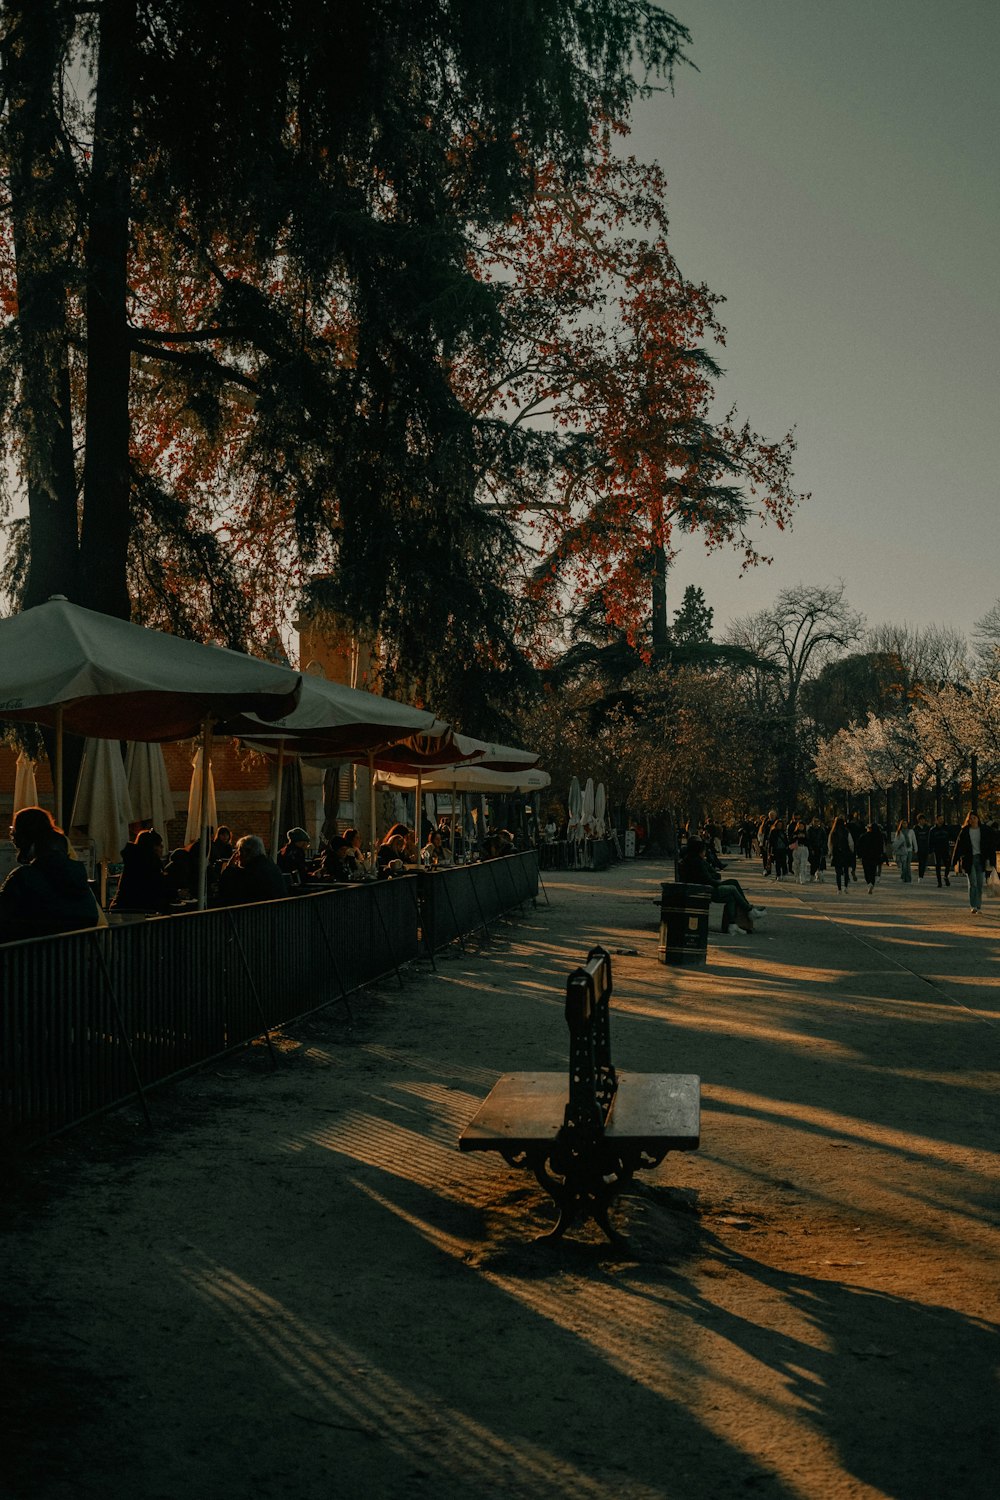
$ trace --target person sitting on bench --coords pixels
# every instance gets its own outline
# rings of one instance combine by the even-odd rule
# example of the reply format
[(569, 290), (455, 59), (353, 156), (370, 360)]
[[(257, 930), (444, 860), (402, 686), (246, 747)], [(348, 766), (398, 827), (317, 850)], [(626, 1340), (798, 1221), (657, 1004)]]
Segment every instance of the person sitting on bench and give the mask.
[(736, 879), (723, 879), (710, 865), (705, 857), (705, 845), (699, 837), (689, 839), (678, 864), (678, 874), (680, 882), (703, 885), (711, 890), (711, 901), (723, 904), (722, 932), (728, 932), (734, 919), (740, 929), (747, 933), (754, 932), (755, 921), (759, 924), (765, 913), (765, 909), (753, 907)]

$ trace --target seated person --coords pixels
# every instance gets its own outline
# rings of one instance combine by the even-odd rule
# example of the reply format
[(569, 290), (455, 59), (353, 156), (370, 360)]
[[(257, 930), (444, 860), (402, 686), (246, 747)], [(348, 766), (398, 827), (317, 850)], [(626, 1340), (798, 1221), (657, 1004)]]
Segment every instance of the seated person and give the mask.
[(17, 850), (18, 867), (9, 874), (0, 889), (0, 941), (7, 942), (94, 927), (101, 921), (101, 913), (88, 883), (85, 866), (70, 856), (67, 839), (46, 810), (36, 806), (22, 809), (15, 815), (10, 834)]
[(292, 875), (299, 882), (304, 882), (308, 879), (312, 865), (307, 856), (310, 841), (307, 831), (299, 826), (287, 830), (285, 843), (279, 851), (277, 857), (277, 866), (284, 873)]
[(343, 835), (343, 839), (347, 852), (345, 856), (352, 871), (352, 878), (362, 878), (365, 873), (365, 862), (361, 850), (362, 842), (360, 832), (353, 828), (348, 828)]
[(164, 873), (166, 878), (169, 900), (174, 902), (195, 897), (198, 891), (198, 860), (200, 840), (195, 838), (188, 844), (172, 851), (166, 865)]
[(382, 878), (403, 873), (405, 869), (404, 855), (405, 851), (405, 839), (403, 834), (390, 832), (379, 845), (376, 860), (379, 878)]
[(234, 856), (221, 872), (219, 881), (218, 904), (224, 906), (269, 901), (283, 898), (288, 894), (283, 874), (275, 862), (267, 856), (263, 840), (253, 835), (246, 835), (237, 841)]
[(434, 828), (421, 852), (421, 863), (426, 867), (439, 867), (450, 866), (453, 862), (450, 850), (445, 845), (440, 829)]
[(118, 911), (162, 912), (168, 909), (171, 897), (163, 866), (163, 840), (153, 828), (139, 831), (134, 841), (126, 845), (122, 851), (123, 868), (115, 897), (111, 904), (111, 910)]
[(342, 837), (330, 841), (323, 857), (321, 872), (325, 878), (340, 882), (345, 882), (363, 878), (364, 873), (363, 868), (354, 858), (354, 851)]
[(226, 863), (232, 856), (234, 852), (231, 829), (225, 825), (219, 825), (209, 850), (209, 864), (218, 866)]
[(678, 872), (681, 882), (703, 885), (711, 889), (711, 900), (723, 904), (722, 932), (728, 932), (734, 919), (742, 931), (753, 932), (755, 919), (759, 924), (764, 915), (764, 908), (753, 908), (737, 880), (723, 880), (706, 860), (704, 840), (693, 836), (688, 841), (679, 861)]

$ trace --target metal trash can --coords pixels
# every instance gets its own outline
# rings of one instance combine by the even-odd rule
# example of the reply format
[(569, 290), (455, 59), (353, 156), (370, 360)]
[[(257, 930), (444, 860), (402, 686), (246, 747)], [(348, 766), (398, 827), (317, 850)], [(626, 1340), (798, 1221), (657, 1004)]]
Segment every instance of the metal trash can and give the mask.
[(711, 888), (706, 885), (665, 882), (661, 884), (661, 916), (658, 957), (661, 963), (684, 966), (704, 965), (707, 960), (709, 913)]

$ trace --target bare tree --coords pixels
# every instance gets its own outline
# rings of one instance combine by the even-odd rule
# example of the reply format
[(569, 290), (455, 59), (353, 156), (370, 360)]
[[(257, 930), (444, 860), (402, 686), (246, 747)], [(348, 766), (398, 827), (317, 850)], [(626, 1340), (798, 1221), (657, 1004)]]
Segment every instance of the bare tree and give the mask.
[[(865, 625), (864, 617), (847, 605), (843, 580), (835, 586), (809, 585), (802, 583), (779, 592), (773, 608), (733, 622), (727, 638), (730, 643), (750, 650), (777, 669), (770, 689), (778, 741), (779, 801), (789, 811), (794, 809), (798, 791), (799, 769), (803, 759), (799, 719), (799, 693), (804, 681), (815, 674), (835, 654), (860, 641)], [(762, 678), (756, 685), (762, 710), (766, 713), (767, 685)]]
[(1000, 677), (1000, 599), (998, 599), (982, 618), (976, 621), (973, 630), (973, 646), (976, 668), (982, 676)]
[(866, 637), (866, 649), (898, 664), (900, 697), (907, 699), (919, 688), (964, 680), (968, 675), (968, 646), (964, 634), (950, 627), (933, 624), (917, 628), (905, 622), (901, 624), (884, 624), (871, 628)]

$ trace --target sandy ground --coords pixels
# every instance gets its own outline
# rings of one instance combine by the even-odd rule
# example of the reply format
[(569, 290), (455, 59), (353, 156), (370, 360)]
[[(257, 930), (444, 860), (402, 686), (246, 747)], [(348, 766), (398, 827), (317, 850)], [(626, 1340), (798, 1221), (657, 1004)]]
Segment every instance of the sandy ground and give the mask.
[[(1, 1494), (21, 1500), (280, 1497), (568, 1496), (599, 1500), (657, 1497), (996, 1497), (998, 1492), (1000, 1265), (997, 1117), (1000, 901), (973, 920), (959, 887), (903, 886), (890, 874), (872, 898), (861, 887), (767, 885), (753, 867), (733, 861), (751, 893), (771, 908), (760, 933), (712, 936), (708, 968), (670, 970), (657, 963), (655, 905), (664, 869), (642, 864), (548, 879), (549, 899), (490, 946), (445, 956), (355, 999), (356, 1025), (327, 1010), (280, 1035), (277, 1071), (261, 1045), (154, 1094), (155, 1133), (129, 1108), (8, 1164), (3, 1213)], [(555, 1245), (532, 1241), (553, 1217), (534, 1180), (493, 1158), (459, 1154), (457, 1136), (501, 1071), (562, 1067), (567, 1052), (561, 998), (566, 971), (595, 939), (635, 954), (616, 956), (613, 1047), (619, 1067), (699, 1073), (704, 1083), (701, 1151), (668, 1157), (614, 1212), (631, 1248), (617, 1253), (592, 1228)]]

